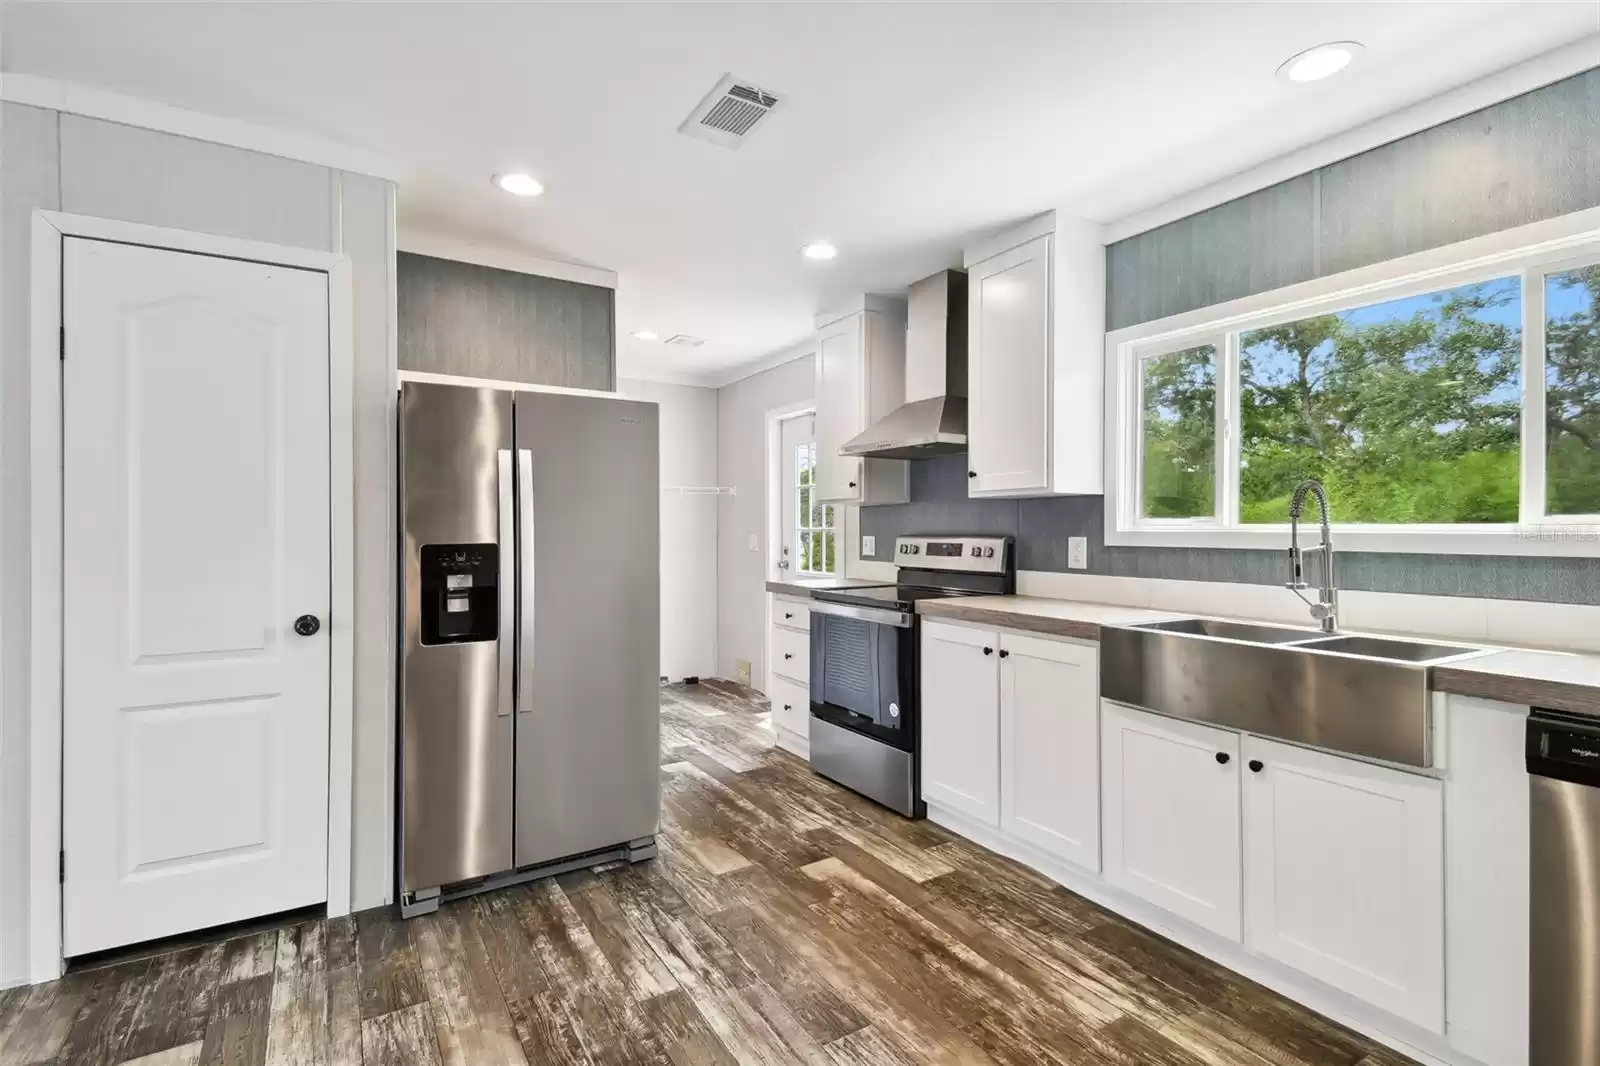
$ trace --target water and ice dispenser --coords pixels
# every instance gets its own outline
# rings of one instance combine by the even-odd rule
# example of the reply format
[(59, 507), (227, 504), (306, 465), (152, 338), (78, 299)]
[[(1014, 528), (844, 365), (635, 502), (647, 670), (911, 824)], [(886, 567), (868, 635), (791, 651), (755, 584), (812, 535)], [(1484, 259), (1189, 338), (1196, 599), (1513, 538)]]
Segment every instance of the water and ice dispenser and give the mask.
[(420, 605), (421, 644), (430, 645), (491, 641), (497, 640), (499, 611), (499, 546), (492, 543), (423, 545), (420, 550)]

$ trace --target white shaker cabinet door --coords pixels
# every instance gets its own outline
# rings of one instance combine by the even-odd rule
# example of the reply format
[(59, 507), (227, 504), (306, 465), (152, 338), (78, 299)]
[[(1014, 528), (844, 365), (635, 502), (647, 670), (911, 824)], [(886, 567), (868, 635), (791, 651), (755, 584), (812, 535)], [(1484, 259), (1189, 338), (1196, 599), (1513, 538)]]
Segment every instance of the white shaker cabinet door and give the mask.
[(991, 826), (999, 826), (999, 635), (994, 631), (925, 623), (921, 635), (921, 757), (922, 795), (927, 802), (943, 806)]
[(1045, 235), (973, 266), (969, 273), (969, 492), (973, 495), (1003, 495), (1050, 490), (1051, 415), (1051, 237)]
[(864, 429), (866, 416), (863, 362), (864, 314), (856, 314), (825, 326), (818, 332), (816, 357), (817, 451), (816, 481), (821, 500), (833, 502), (853, 502), (862, 499), (863, 459), (838, 455), (838, 449)]
[(1239, 734), (1193, 723), (1174, 720), (1102, 702), (1102, 742), (1104, 875), (1110, 882), (1204, 928), (1237, 941), (1242, 935)]
[(1435, 779), (1251, 737), (1245, 743), (1244, 801), (1248, 947), (1437, 1033), (1444, 1030), (1443, 785)]
[(1057, 857), (1096, 872), (1100, 867), (1100, 763), (1098, 685), (1098, 653), (1096, 647), (1051, 641), (1006, 632), (1001, 635), (1000, 769), (1001, 779), (1001, 829)]

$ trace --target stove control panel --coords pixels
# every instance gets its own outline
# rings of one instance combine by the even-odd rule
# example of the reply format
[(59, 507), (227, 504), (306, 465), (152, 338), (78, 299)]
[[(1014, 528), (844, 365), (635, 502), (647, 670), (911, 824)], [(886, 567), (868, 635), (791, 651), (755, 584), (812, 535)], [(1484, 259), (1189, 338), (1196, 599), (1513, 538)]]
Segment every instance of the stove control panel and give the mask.
[(1012, 567), (1012, 539), (1008, 537), (901, 537), (896, 540), (895, 562), (902, 567), (959, 571), (978, 573), (1008, 573)]

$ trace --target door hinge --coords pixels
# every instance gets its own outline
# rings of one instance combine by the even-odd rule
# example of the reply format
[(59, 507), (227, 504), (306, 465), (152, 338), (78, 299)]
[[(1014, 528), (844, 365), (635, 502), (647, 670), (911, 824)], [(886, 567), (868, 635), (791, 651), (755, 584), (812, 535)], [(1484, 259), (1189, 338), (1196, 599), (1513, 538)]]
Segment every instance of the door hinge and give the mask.
[(64, 362), (66, 347), (66, 330), (64, 324), (59, 328), (59, 359)]
[(65, 883), (65, 852), (63, 850), (59, 852), (59, 862), (58, 867), (59, 881), (60, 885)]

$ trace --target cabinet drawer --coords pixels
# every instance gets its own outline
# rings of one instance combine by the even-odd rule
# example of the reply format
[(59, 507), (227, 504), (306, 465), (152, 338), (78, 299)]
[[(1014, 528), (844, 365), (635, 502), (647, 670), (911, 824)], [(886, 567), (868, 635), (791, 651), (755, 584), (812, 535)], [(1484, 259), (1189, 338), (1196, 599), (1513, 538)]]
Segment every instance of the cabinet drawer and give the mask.
[(809, 633), (809, 608), (807, 604), (800, 601), (775, 597), (773, 604), (773, 625)]
[(772, 630), (772, 674), (803, 684), (809, 684), (809, 653), (810, 637), (809, 632), (801, 632), (776, 626)]
[(781, 678), (774, 678), (770, 685), (771, 712), (773, 724), (801, 737), (807, 737), (809, 729), (809, 699), (807, 687)]

